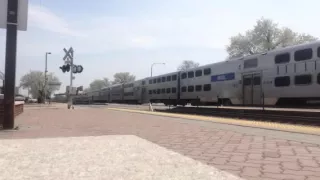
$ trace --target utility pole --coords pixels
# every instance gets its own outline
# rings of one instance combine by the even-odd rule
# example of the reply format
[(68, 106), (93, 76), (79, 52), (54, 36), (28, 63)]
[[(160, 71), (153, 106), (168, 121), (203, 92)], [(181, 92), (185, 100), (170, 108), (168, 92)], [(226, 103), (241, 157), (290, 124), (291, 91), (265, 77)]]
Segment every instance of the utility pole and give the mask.
[(45, 77), (44, 82), (44, 89), (43, 87), (44, 91), (44, 103), (46, 103), (46, 94), (47, 80), (47, 71), (48, 73), (47, 68), (47, 62), (48, 54), (51, 54), (51, 52), (46, 52), (45, 57), (45, 66), (44, 79)]
[(14, 116), (15, 94), (15, 89), (16, 67), (16, 55), (17, 43), (18, 9), (18, 0), (8, 0), (7, 8), (7, 12), (6, 43), (5, 68), (4, 99), (4, 116), (3, 129), (14, 129)]

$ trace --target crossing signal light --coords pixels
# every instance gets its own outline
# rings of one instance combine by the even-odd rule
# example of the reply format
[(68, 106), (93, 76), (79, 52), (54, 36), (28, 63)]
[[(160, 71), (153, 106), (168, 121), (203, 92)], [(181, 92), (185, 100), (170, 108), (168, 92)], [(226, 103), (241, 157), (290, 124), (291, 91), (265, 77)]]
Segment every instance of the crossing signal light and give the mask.
[(77, 67), (77, 73), (81, 73), (83, 71), (83, 67), (80, 65), (78, 66)]
[(81, 73), (83, 71), (83, 67), (80, 65), (74, 65), (72, 69), (73, 73)]
[(61, 69), (63, 73), (71, 71), (70, 70), (70, 65), (68, 65), (70, 64), (64, 65), (59, 68)]

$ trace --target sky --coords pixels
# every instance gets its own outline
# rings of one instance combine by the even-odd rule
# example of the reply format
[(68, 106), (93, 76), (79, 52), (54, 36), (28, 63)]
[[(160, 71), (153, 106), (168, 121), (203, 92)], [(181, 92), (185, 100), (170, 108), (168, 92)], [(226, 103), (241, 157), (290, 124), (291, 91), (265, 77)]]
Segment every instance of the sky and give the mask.
[[(203, 65), (224, 60), (227, 56), (226, 47), (229, 43), (230, 37), (244, 32), (253, 27), (257, 19), (262, 17), (270, 19), (282, 26), (286, 26), (299, 33), (307, 33), (319, 38), (320, 36), (319, 12), (320, 1), (314, 0), (270, 0), (266, 1), (252, 0), (226, 0), (222, 1), (212, 0), (78, 0), (29, 0), (28, 13), (28, 31), (18, 31), (16, 84), (20, 84), (20, 77), (32, 70), (44, 71), (45, 63), (45, 52), (52, 52), (48, 57), (48, 71), (54, 73), (62, 83), (59, 92), (65, 92), (65, 86), (69, 84), (70, 75), (62, 72), (59, 68), (64, 63), (62, 59), (64, 55), (63, 48), (74, 47), (74, 63), (84, 67), (84, 71), (80, 74), (75, 74), (74, 85), (88, 87), (93, 80), (106, 77), (112, 80), (115, 73), (120, 72), (129, 72), (139, 79), (150, 76), (150, 68), (152, 63), (165, 63), (165, 65), (156, 65), (153, 69), (153, 76), (175, 71), (183, 60), (193, 60)], [(0, 29), (0, 71), (4, 72), (5, 54), (5, 29)]]

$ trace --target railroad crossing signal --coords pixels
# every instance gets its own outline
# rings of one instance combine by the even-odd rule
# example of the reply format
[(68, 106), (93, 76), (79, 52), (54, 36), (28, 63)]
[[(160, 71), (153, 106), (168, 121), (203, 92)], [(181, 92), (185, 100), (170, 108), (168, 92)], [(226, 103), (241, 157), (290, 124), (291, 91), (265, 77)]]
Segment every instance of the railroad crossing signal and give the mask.
[(70, 70), (70, 64), (66, 64), (68, 65), (64, 65), (59, 68), (61, 69), (63, 73), (71, 71)]
[(70, 64), (67, 64), (60, 67), (60, 69), (61, 69), (63, 73), (68, 72), (69, 72), (71, 69), (73, 73), (81, 73), (83, 71), (83, 67), (80, 65), (73, 65), (72, 69)]
[(80, 65), (78, 65), (77, 68), (77, 73), (81, 73), (83, 71), (83, 67)]
[(74, 65), (72, 69), (73, 71), (73, 73), (81, 73), (83, 71), (83, 67), (80, 65)]
[(83, 67), (80, 65), (74, 65), (73, 62), (73, 55), (74, 51), (72, 47), (70, 47), (68, 51), (65, 47), (63, 50), (65, 52), (65, 56), (63, 58), (64, 62), (65, 60), (65, 65), (61, 66), (60, 69), (61, 69), (63, 73), (71, 71), (73, 73), (81, 73), (83, 71)]
[[(65, 51), (65, 56), (63, 57), (64, 63), (66, 65), (61, 66), (60, 69), (61, 69), (63, 73), (71, 71), (70, 72), (70, 85), (69, 87), (72, 87), (72, 82), (75, 78), (73, 75), (73, 73), (80, 73), (83, 71), (83, 67), (80, 65), (75, 65), (74, 62), (74, 54), (73, 56), (74, 51), (72, 47), (70, 47), (68, 51), (66, 48), (63, 48), (64, 53)], [(74, 93), (71, 91), (70, 90), (69, 92), (67, 87), (67, 94), (69, 94), (68, 101), (68, 109), (69, 109), (74, 106), (72, 106), (72, 96), (69, 96)], [(72, 88), (70, 89), (72, 90)]]
[(63, 58), (64, 61), (73, 59), (73, 49), (71, 46), (68, 51), (64, 48), (65, 49), (63, 49), (66, 54), (65, 55)]

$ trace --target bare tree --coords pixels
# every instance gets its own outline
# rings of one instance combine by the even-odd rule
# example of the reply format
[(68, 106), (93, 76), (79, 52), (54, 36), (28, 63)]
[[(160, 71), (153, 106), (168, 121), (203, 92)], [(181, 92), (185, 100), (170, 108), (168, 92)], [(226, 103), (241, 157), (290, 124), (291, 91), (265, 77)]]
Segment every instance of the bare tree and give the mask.
[(199, 67), (199, 63), (197, 63), (191, 60), (184, 60), (181, 65), (176, 69), (179, 71), (183, 71), (194, 68)]
[(92, 91), (90, 89), (90, 87), (86, 88), (82, 91), (85, 93)]
[[(40, 71), (31, 71), (20, 78), (20, 87), (25, 88), (23, 89), (28, 89), (33, 98), (43, 98), (42, 96), (44, 95), (44, 91), (46, 91), (46, 95), (50, 97), (54, 91), (60, 90), (58, 89), (61, 87), (55, 86), (48, 86), (50, 85), (45, 86), (44, 79), (44, 73)], [(47, 74), (48, 81), (46, 82), (60, 82), (59, 79), (52, 73), (48, 73), (50, 74)]]
[(254, 54), (258, 53), (262, 53), (276, 48), (299, 44), (316, 40), (318, 39), (308, 34), (301, 34), (294, 32), (290, 29), (286, 27), (282, 28), (279, 28), (278, 25), (269, 19), (265, 19), (262, 17), (261, 19), (257, 20), (257, 22), (253, 29), (249, 30), (244, 34), (239, 34), (230, 38), (230, 45), (226, 47), (229, 57), (240, 57)]
[(110, 82), (108, 78), (104, 78), (102, 79), (97, 79), (90, 83), (90, 88), (85, 90), (86, 91), (92, 91), (99, 90), (106, 87), (110, 86), (111, 83)]
[(113, 80), (112, 84), (122, 84), (135, 81), (135, 77), (136, 78), (133, 74), (132, 76), (129, 72), (121, 72), (114, 74), (114, 82)]

